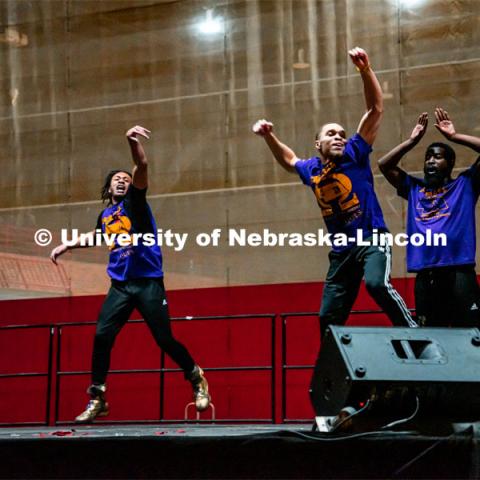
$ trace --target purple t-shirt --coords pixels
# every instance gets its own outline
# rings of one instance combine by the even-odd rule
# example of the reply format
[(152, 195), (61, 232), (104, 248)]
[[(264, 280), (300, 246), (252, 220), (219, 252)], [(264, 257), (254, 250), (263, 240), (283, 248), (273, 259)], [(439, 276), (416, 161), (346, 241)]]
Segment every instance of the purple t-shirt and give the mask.
[(432, 234), (439, 233), (445, 233), (448, 243), (444, 246), (413, 246), (410, 241), (407, 246), (407, 268), (409, 272), (417, 272), (423, 269), (434, 267), (469, 265), (475, 265), (476, 242), (475, 231), (475, 207), (479, 193), (478, 186), (474, 183), (475, 167), (471, 167), (449, 183), (437, 189), (426, 188), (424, 180), (405, 174), (397, 191), (398, 195), (408, 200), (407, 225), (407, 233), (410, 239), (415, 232), (426, 236), (428, 228)]
[[(138, 234), (151, 233), (156, 234), (157, 229), (154, 217), (146, 200), (146, 189), (138, 189), (131, 183), (123, 200), (115, 205), (111, 205), (101, 212), (97, 221), (97, 229), (101, 229), (103, 233), (112, 234)], [(162, 264), (162, 254), (160, 248), (156, 243), (151, 246), (144, 245), (140, 240), (137, 245), (121, 246), (117, 243), (111, 248), (107, 273), (113, 280), (124, 281), (143, 277), (156, 278), (163, 277)]]
[(295, 167), (304, 184), (310, 187), (315, 195), (329, 233), (334, 234), (341, 233), (345, 234), (350, 238), (348, 246), (333, 246), (333, 250), (339, 252), (353, 247), (357, 243), (352, 240), (356, 235), (357, 230), (361, 230), (364, 240), (371, 236), (373, 229), (380, 231), (387, 231), (387, 229), (379, 203), (374, 190), (374, 181), (368, 157), (373, 148), (357, 133), (347, 141), (342, 159), (335, 162), (335, 167), (322, 178), (323, 165), (320, 157), (313, 157), (307, 160), (301, 160), (296, 163)]

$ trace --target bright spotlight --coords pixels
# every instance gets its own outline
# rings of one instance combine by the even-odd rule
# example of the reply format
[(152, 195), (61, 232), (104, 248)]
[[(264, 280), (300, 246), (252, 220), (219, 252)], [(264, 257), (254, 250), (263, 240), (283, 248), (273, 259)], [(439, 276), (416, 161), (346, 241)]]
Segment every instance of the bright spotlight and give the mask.
[(426, 1), (424, 0), (400, 0), (401, 5), (407, 8), (410, 8), (419, 7)]
[(222, 17), (213, 17), (213, 11), (214, 10), (210, 9), (206, 11), (206, 16), (204, 21), (200, 23), (198, 27), (200, 32), (207, 34), (221, 33), (224, 29), (224, 26)]

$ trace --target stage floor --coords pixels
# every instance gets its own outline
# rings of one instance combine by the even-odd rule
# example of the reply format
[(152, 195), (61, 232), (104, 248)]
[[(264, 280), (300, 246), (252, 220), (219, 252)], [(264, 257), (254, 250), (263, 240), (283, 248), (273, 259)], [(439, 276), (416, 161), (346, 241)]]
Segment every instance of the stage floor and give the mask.
[(38, 439), (99, 438), (105, 439), (120, 438), (154, 438), (161, 436), (176, 438), (181, 437), (212, 438), (248, 436), (269, 434), (273, 435), (279, 432), (297, 432), (311, 433), (311, 425), (305, 424), (271, 425), (247, 425), (175, 424), (143, 425), (94, 425), (43, 427), (0, 428), (0, 441), (12, 440)]
[(388, 431), (359, 433), (339, 436), (311, 432), (309, 424), (260, 425), (161, 424), (157, 425), (107, 425), (5, 428), (0, 428), (0, 478), (160, 478), (164, 479), (195, 478), (223, 479), (278, 478), (430, 478), (480, 478), (479, 424), (464, 424), (448, 435), (426, 435), (413, 431), (398, 432)]

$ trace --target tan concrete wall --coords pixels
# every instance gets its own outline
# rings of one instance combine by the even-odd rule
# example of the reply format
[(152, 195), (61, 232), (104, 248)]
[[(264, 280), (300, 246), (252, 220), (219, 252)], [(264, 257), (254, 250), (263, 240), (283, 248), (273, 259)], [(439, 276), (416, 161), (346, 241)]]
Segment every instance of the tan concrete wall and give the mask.
[[(347, 48), (356, 45), (366, 48), (385, 91), (385, 118), (371, 158), (378, 192), (390, 230), (405, 231), (405, 205), (379, 174), (375, 160), (409, 134), (419, 113), (441, 105), (451, 113), (458, 131), (480, 135), (479, 109), (480, 51), (479, 32), (480, 2), (364, 0), (139, 1), (38, 0), (34, 2), (7, 0), (0, 2), (0, 227), (0, 252), (45, 260), (49, 250), (34, 245), (33, 234), (40, 226), (52, 230), (57, 241), (60, 227), (93, 228), (100, 208), (99, 191), (104, 175), (112, 168), (130, 168), (131, 162), (123, 132), (136, 123), (153, 130), (146, 147), (150, 162), (151, 204), (160, 227), (193, 234), (215, 228), (246, 228), (250, 231), (305, 232), (324, 227), (313, 196), (296, 178), (278, 167), (261, 139), (251, 133), (251, 124), (260, 117), (272, 119), (278, 136), (303, 157), (314, 155), (313, 138), (317, 127), (327, 121), (341, 122), (352, 135), (364, 110), (362, 83), (347, 55)], [(191, 240), (183, 252), (164, 249), (167, 285), (173, 288), (323, 280), (327, 269), (327, 248), (232, 248), (227, 246), (200, 248)], [(63, 294), (88, 294), (105, 291), (104, 267), (106, 250), (75, 251), (68, 266), (70, 283)], [(407, 171), (421, 171), (425, 145), (441, 138), (431, 123), (425, 139), (402, 163)], [(207, 6), (225, 20), (225, 33), (206, 35), (198, 32), (198, 22), (204, 19)], [(406, 276), (404, 248), (394, 249), (393, 277)], [(477, 158), (470, 150), (456, 147), (459, 171)], [(18, 287), (2, 282), (3, 298), (18, 297)], [(300, 71), (293, 68), (301, 48), (310, 67)], [(36, 295), (59, 295), (48, 283)]]

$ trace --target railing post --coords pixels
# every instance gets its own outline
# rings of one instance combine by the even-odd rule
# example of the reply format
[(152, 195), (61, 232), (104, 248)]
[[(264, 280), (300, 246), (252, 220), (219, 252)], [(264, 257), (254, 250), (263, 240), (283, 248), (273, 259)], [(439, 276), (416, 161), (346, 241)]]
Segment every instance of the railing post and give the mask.
[(47, 382), (46, 403), (46, 410), (45, 425), (47, 426), (49, 425), (51, 404), (51, 397), (52, 379), (53, 371), (52, 373), (53, 365), (53, 344), (55, 331), (55, 327), (53, 325), (49, 327), (49, 335), (48, 358)]
[(276, 419), (276, 394), (275, 396), (276, 388), (276, 333), (276, 313), (271, 318), (271, 406), (272, 420), (272, 424), (274, 424)]
[(161, 422), (164, 418), (164, 413), (165, 385), (165, 354), (163, 350), (161, 350), (160, 363), (160, 416), (160, 420)]
[(59, 414), (60, 396), (60, 381), (61, 375), (58, 374), (61, 370), (61, 344), (62, 330), (62, 326), (57, 326), (57, 348), (56, 357), (55, 380), (55, 399), (54, 420), (53, 424), (57, 426)]
[(282, 367), (281, 386), (282, 410), (282, 423), (285, 423), (286, 415), (286, 373), (287, 351), (287, 330), (286, 332), (287, 324), (287, 314), (280, 314), (281, 321), (282, 353), (282, 362), (281, 369)]

